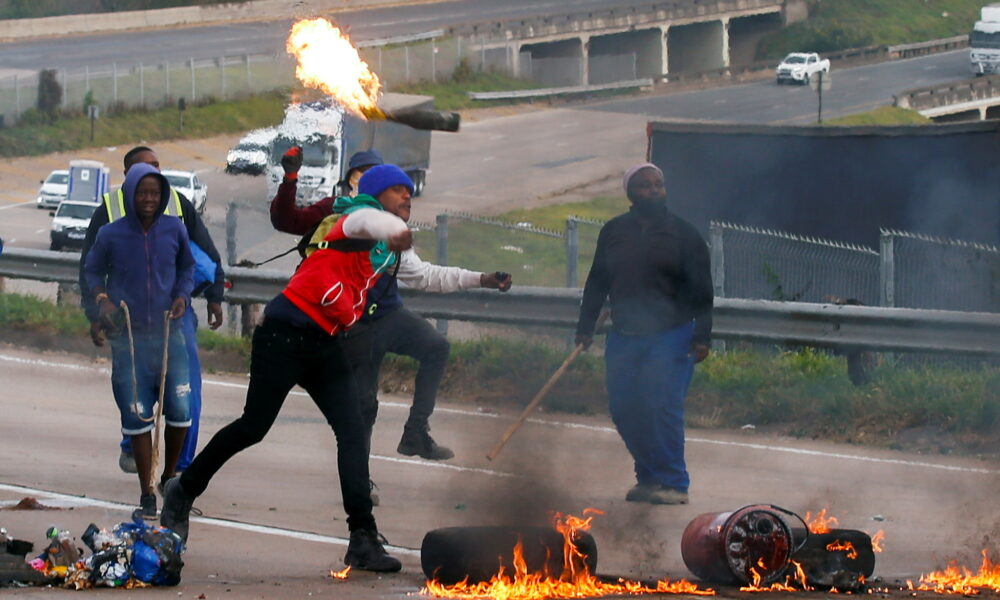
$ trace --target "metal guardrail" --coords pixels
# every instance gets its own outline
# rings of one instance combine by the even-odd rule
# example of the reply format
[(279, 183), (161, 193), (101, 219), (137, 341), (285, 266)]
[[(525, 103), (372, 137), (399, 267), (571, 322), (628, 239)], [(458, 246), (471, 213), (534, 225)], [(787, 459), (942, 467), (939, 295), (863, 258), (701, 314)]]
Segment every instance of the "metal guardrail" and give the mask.
[[(884, 351), (985, 355), (1000, 355), (1000, 314), (854, 306), (716, 298), (713, 337), (724, 339), (836, 348), (855, 347)], [(484, 289), (447, 294), (439, 294), (402, 290), (408, 306), (425, 317), (467, 321), (573, 329), (576, 323), (582, 290), (567, 288), (516, 287), (506, 294)], [(72, 282), (77, 281), (78, 257), (71, 254), (8, 247), (0, 257), (0, 276), (47, 281)], [(226, 274), (232, 285), (225, 297), (230, 303), (262, 303), (270, 300), (283, 288), (290, 274), (282, 271), (229, 267)]]
[(637, 87), (652, 87), (654, 82), (649, 78), (635, 80), (623, 81), (602, 84), (521, 90), (490, 92), (466, 92), (472, 100), (506, 100), (584, 93), (606, 90), (625, 89)]

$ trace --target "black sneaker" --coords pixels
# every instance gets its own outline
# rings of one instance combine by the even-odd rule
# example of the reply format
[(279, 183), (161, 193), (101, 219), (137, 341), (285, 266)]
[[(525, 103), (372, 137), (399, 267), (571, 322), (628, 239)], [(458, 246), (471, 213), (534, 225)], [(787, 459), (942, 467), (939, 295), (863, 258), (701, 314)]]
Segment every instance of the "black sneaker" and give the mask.
[(377, 493), (378, 485), (374, 484), (373, 480), (369, 480), (370, 498), (373, 506), (379, 506), (380, 498), (378, 492)]
[(139, 508), (133, 510), (132, 517), (134, 521), (155, 521), (157, 517), (157, 505), (156, 496), (152, 494), (144, 494), (140, 496)]
[(359, 529), (351, 532), (349, 545), (344, 560), (344, 564), (358, 569), (379, 572), (398, 572), (401, 568), (401, 562), (387, 553), (382, 543), (387, 543), (384, 538), (374, 530)]
[(454, 452), (447, 447), (439, 446), (429, 434), (429, 425), (423, 428), (417, 429), (407, 427), (405, 428), (400, 442), (397, 448), (398, 453), (408, 456), (412, 456), (416, 455), (429, 460), (446, 460), (454, 457)]
[(189, 528), (189, 516), (192, 509), (194, 498), (185, 492), (178, 477), (170, 478), (163, 486), (163, 508), (160, 514), (160, 524), (176, 533), (183, 541), (187, 540)]
[(124, 449), (122, 449), (120, 453), (119, 462), (119, 467), (123, 472), (133, 474), (137, 473), (137, 468), (134, 456), (132, 453)]

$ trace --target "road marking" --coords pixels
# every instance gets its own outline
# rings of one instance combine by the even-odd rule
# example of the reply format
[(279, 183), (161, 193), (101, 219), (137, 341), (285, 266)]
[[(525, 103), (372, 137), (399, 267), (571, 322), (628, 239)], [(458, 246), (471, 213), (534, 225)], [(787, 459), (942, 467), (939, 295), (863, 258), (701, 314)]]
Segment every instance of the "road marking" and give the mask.
[(19, 203), (2, 206), (0, 206), (0, 210), (4, 210), (15, 207), (22, 206), (35, 203), (32, 201), (27, 201), (25, 202), (21, 202)]
[[(817, 457), (849, 460), (960, 472), (983, 474), (1000, 474), (1000, 470), (994, 469), (959, 466), (928, 462), (876, 457), (806, 449), (792, 447), (767, 445), (758, 443), (717, 440), (695, 437), (685, 437), (687, 443), (698, 443)], [(103, 367), (91, 367), (68, 363), (61, 363), (39, 359), (28, 359), (4, 354), (0, 354), (0, 360), (20, 364), (76, 370), (110, 373), (110, 369)], [(528, 418), (529, 423), (572, 429), (577, 429), (614, 435), (618, 435), (616, 429), (612, 427), (544, 419)], [(406, 459), (374, 455), (371, 457), (391, 462), (408, 462), (422, 466), (455, 469), (489, 474), (497, 476), (510, 477), (515, 475), (511, 473)], [(475, 410), (438, 407), (435, 412), (481, 418), (506, 419), (510, 418), (494, 413), (488, 413)], [(203, 379), (203, 384), (246, 390), (248, 385), (208, 379)], [(379, 402), (383, 406), (408, 410), (409, 404), (395, 402)], [(305, 392), (291, 391), (291, 395), (308, 396)]]
[[(254, 533), (272, 535), (306, 541), (342, 546), (348, 546), (349, 538), (325, 535), (302, 531), (217, 518), (192, 516), (190, 520), (197, 523)], [(64, 494), (52, 491), (0, 483), (0, 490), (39, 497), (56, 499), (61, 502), (83, 507), (90, 507), (127, 512), (130, 516), (135, 507), (133, 505)], [(384, 546), (392, 552), (412, 556), (419, 556), (420, 550), (388, 544)]]

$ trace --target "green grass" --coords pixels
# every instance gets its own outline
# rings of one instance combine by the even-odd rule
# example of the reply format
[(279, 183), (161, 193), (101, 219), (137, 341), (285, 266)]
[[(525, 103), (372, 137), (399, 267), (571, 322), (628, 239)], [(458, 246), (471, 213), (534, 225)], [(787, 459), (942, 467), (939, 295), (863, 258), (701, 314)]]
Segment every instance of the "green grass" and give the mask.
[(511, 77), (501, 73), (500, 72), (470, 72), (446, 82), (424, 82), (399, 86), (392, 90), (397, 92), (431, 96), (435, 98), (435, 108), (442, 110), (458, 110), (512, 104), (508, 101), (479, 101), (470, 99), (466, 92), (502, 91), (542, 88), (539, 83)]
[(94, 146), (112, 146), (132, 142), (138, 139), (158, 140), (203, 138), (224, 133), (233, 133), (276, 124), (281, 121), (286, 100), (283, 94), (271, 93), (239, 101), (218, 102), (188, 107), (184, 114), (184, 129), (180, 129), (177, 108), (170, 108), (148, 111), (132, 111), (100, 118), (96, 124), (94, 142), (90, 141), (90, 120), (83, 116), (60, 117), (54, 124), (45, 124), (29, 116), (16, 126), (0, 130), (0, 156), (8, 157), (43, 154)]
[(841, 117), (824, 121), (824, 125), (833, 126), (904, 125), (926, 125), (931, 124), (932, 120), (925, 117), (916, 111), (912, 110), (889, 106), (884, 106), (871, 111)]
[(986, 0), (809, 0), (810, 16), (808, 21), (797, 23), (762, 38), (757, 47), (757, 60), (778, 59), (792, 51), (814, 51), (819, 53), (876, 45), (909, 43), (962, 35), (970, 32)]
[(81, 310), (74, 306), (57, 306), (53, 303), (36, 297), (7, 293), (0, 293), (0, 322), (3, 328), (9, 328), (21, 330), (28, 330), (56, 335), (72, 335), (87, 336), (89, 329), (89, 324)]

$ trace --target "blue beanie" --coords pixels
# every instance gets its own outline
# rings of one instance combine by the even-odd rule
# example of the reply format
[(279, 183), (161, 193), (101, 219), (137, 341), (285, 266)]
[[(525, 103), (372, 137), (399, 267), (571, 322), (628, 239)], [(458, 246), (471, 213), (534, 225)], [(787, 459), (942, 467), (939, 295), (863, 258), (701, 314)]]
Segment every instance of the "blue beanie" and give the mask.
[(412, 180), (400, 167), (390, 164), (385, 164), (372, 167), (363, 174), (358, 185), (358, 193), (366, 194), (376, 198), (384, 191), (390, 187), (397, 185), (403, 185), (407, 187), (411, 195), (415, 192)]
[(385, 164), (381, 155), (376, 150), (372, 149), (370, 150), (357, 152), (350, 157), (348, 166), (349, 170), (368, 166)]

